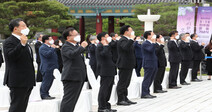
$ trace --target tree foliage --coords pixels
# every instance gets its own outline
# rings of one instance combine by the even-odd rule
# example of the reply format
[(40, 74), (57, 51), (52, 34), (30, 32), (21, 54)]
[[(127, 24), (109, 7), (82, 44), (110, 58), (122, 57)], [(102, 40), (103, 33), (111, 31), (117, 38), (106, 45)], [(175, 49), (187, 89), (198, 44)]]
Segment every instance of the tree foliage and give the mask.
[[(14, 0), (10, 1), (6, 0), (1, 0), (0, 7), (0, 34), (7, 35), (11, 34), (10, 33), (8, 26), (10, 20), (17, 18), (22, 18), (27, 24), (31, 32), (30, 33), (29, 37), (33, 37), (34, 36), (36, 32), (42, 32), (49, 28), (57, 28), (62, 27), (73, 26), (77, 21), (74, 17), (68, 14), (68, 8), (62, 4), (57, 1), (53, 0)], [(57, 35), (58, 37), (58, 34), (53, 33), (53, 35)]]

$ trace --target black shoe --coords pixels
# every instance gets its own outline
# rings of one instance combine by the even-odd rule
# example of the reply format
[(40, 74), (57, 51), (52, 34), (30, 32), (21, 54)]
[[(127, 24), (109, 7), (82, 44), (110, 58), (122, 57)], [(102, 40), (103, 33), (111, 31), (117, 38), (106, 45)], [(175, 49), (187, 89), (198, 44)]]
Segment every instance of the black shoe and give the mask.
[(125, 101), (121, 101), (116, 104), (118, 105), (120, 105), (127, 106), (131, 104)]
[(190, 81), (195, 82), (201, 82), (203, 80), (197, 79), (193, 79)]
[(178, 89), (182, 87), (176, 86), (169, 86), (169, 89)]
[(184, 82), (185, 83), (181, 83), (181, 85), (190, 85), (190, 83)]
[(206, 79), (209, 80), (211, 80), (211, 78)]
[(133, 102), (129, 100), (128, 100), (125, 102), (132, 104), (137, 104), (137, 102)]
[(108, 109), (112, 112), (117, 112), (117, 110), (113, 109)]
[(45, 97), (41, 99), (45, 100), (51, 100), (56, 98), (54, 97)]
[(159, 90), (155, 90), (154, 93), (164, 93), (168, 91)]
[(98, 109), (98, 112), (114, 112), (109, 109)]
[(141, 96), (141, 98), (147, 99), (151, 99), (156, 98), (156, 96), (148, 95), (144, 95), (146, 96)]

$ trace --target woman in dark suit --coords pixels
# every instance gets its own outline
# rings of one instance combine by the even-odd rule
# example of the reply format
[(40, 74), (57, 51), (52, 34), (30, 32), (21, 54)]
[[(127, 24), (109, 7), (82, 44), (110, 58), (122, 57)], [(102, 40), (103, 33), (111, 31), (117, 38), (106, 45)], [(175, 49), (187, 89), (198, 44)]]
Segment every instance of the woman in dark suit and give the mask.
[[(206, 61), (206, 68), (208, 72), (208, 77), (209, 75), (208, 80), (211, 80), (212, 71), (211, 67), (212, 69), (212, 58), (208, 58)], [(205, 48), (205, 54), (207, 54), (207, 56), (212, 56), (212, 36), (209, 43)]]
[(55, 51), (56, 51), (58, 57), (58, 61), (59, 69), (60, 73), (62, 73), (63, 64), (61, 54), (61, 48), (63, 44), (61, 40), (57, 39), (59, 40), (55, 40), (54, 44), (56, 45)]

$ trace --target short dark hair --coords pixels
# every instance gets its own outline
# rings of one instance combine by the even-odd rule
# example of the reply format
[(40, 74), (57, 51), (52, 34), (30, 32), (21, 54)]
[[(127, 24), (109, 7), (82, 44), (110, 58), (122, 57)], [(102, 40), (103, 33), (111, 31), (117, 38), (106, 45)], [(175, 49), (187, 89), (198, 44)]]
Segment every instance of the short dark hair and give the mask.
[(49, 40), (49, 37), (52, 37), (49, 35), (45, 35), (42, 37), (42, 41), (44, 44), (46, 40)]
[(153, 31), (146, 31), (144, 34), (144, 38), (147, 39), (150, 34), (151, 36), (151, 32)]
[(58, 39), (54, 41), (55, 46), (56, 45), (59, 45), (59, 39)]
[(120, 35), (124, 35), (125, 31), (128, 31), (128, 28), (131, 26), (127, 25), (125, 25), (121, 27), (120, 30)]
[(64, 39), (67, 40), (67, 37), (71, 35), (69, 35), (70, 30), (71, 32), (75, 30), (75, 29), (71, 27), (71, 28), (66, 29), (62, 32), (64, 33), (62, 34)]
[(160, 35), (156, 35), (157, 40), (159, 37), (160, 39)]
[(187, 32), (184, 34), (189, 34), (189, 35), (191, 34)]
[(173, 31), (169, 33), (169, 36), (172, 37), (172, 35), (176, 35), (174, 34), (178, 32), (175, 31)]
[(195, 38), (196, 33), (195, 33), (190, 36), (191, 38), (192, 40), (194, 36)]
[(117, 33), (110, 33), (110, 37), (115, 37), (115, 34)]
[(14, 28), (14, 27), (18, 27), (20, 25), (19, 22), (24, 20), (20, 19), (22, 18), (16, 18), (18, 19), (14, 19), (10, 21), (9, 26), (10, 31), (13, 32)]
[(101, 40), (101, 38), (105, 36), (107, 33), (105, 32), (101, 32), (103, 33), (99, 33), (97, 36), (97, 38), (100, 42)]

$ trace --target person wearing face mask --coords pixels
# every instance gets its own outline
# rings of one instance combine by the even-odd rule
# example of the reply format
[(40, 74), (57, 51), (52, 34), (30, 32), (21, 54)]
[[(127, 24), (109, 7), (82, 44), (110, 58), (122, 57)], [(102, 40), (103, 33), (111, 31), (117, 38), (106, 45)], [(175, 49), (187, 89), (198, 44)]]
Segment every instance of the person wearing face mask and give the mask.
[(179, 70), (179, 66), (181, 61), (181, 56), (182, 58), (180, 51), (179, 46), (177, 42), (177, 41), (179, 38), (178, 32), (177, 31), (173, 31), (169, 34), (170, 38), (170, 39), (167, 44), (168, 48), (169, 55), (168, 58), (169, 56), (168, 60), (170, 63), (169, 79), (169, 88), (172, 89), (177, 89), (182, 87), (177, 86), (177, 79)]
[[(211, 58), (207, 58), (206, 63), (206, 67), (208, 74), (208, 80), (211, 80), (212, 71), (211, 67), (212, 69), (212, 59)], [(212, 34), (209, 42), (209, 43), (205, 48), (205, 54), (210, 57), (212, 56)]]
[(193, 60), (192, 73), (192, 81), (194, 82), (198, 82), (203, 81), (197, 78), (197, 73), (199, 69), (200, 62), (204, 59), (204, 54), (202, 50), (204, 47), (205, 43), (201, 43), (201, 44), (200, 46), (198, 42), (199, 38), (197, 34), (192, 34), (191, 37), (192, 40), (190, 42), (191, 50), (192, 48), (193, 57), (192, 62)]
[(64, 93), (61, 104), (60, 111), (61, 112), (73, 112), (76, 104), (78, 100), (80, 94), (87, 74), (86, 67), (84, 59), (85, 59), (83, 54), (86, 50), (86, 48), (88, 44), (86, 41), (83, 41), (80, 45), (78, 44), (81, 40), (81, 38), (77, 31), (73, 28), (69, 28), (63, 31), (63, 38), (66, 40), (64, 44), (61, 49), (61, 53), (63, 62), (63, 70), (61, 79), (64, 87)]
[(89, 40), (91, 43), (88, 47), (89, 55), (90, 53), (89, 65), (90, 65), (93, 72), (97, 80), (98, 74), (95, 72), (97, 72), (97, 68), (96, 53), (96, 47), (99, 42), (99, 41), (96, 36), (91, 36), (89, 39)]
[(141, 77), (140, 70), (141, 72), (142, 64), (142, 59), (143, 61), (142, 56), (141, 47), (142, 41), (139, 35), (137, 38), (136, 36), (136, 39), (133, 45), (134, 45), (136, 60), (136, 69), (135, 67), (136, 71), (137, 77)]
[(119, 35), (115, 33), (111, 33), (110, 36), (111, 38), (112, 36), (112, 40), (109, 44), (111, 48), (112, 56), (113, 62), (116, 63), (117, 61), (118, 56), (117, 49), (118, 36)]
[(41, 98), (44, 100), (48, 100), (56, 98), (49, 95), (49, 91), (52, 85), (54, 78), (53, 73), (54, 69), (58, 69), (58, 58), (55, 50), (56, 46), (54, 45), (54, 41), (51, 36), (47, 35), (44, 35), (42, 38), (43, 45), (39, 48), (39, 53), (41, 61), (40, 71), (41, 71), (42, 76), (43, 80), (41, 84), (40, 91)]
[(156, 55), (158, 59), (158, 68), (157, 73), (154, 80), (154, 93), (164, 93), (168, 91), (164, 91), (162, 88), (162, 85), (161, 85), (163, 81), (164, 76), (166, 67), (167, 66), (167, 62), (164, 49), (164, 43), (165, 45), (164, 39), (162, 35), (157, 35), (156, 40), (157, 41), (156, 44)]
[(179, 45), (180, 52), (182, 56), (181, 66), (180, 77), (180, 84), (183, 85), (191, 85), (185, 81), (186, 75), (187, 77), (188, 70), (192, 60), (193, 56), (190, 44), (189, 42), (190, 42), (189, 38), (191, 37), (186, 37), (186, 34), (182, 33), (181, 35), (180, 33), (180, 37), (181, 41)]
[(55, 40), (54, 45), (56, 46), (55, 50), (58, 58), (58, 62), (59, 68), (60, 73), (62, 73), (63, 64), (61, 54), (61, 48), (63, 44), (61, 40), (60, 39), (56, 39), (58, 40)]
[(43, 42), (42, 43), (42, 39), (43, 35), (41, 33), (37, 39), (37, 43), (36, 41), (35, 46), (36, 58), (37, 66), (38, 64), (37, 71), (37, 75), (36, 79), (37, 77), (36, 81), (38, 82), (42, 82), (42, 75), (40, 71), (40, 62), (41, 64), (39, 53), (39, 49)]
[(157, 72), (158, 66), (158, 62), (155, 50), (156, 36), (152, 31), (146, 31), (144, 34), (144, 39), (145, 37), (146, 41), (144, 41), (142, 45), (142, 50), (141, 48), (143, 55), (143, 63), (142, 67), (144, 68), (144, 78), (142, 84), (142, 89), (141, 98), (148, 99), (155, 98), (157, 97), (150, 94), (150, 90), (149, 89), (154, 80), (155, 76)]
[(115, 64), (112, 59), (112, 55), (111, 48), (109, 45), (112, 39), (109, 35), (104, 32), (100, 33), (99, 33), (97, 37), (100, 42), (98, 44), (96, 50), (96, 56), (98, 68), (98, 74), (101, 76), (100, 85), (99, 93), (98, 98), (98, 112), (114, 112), (118, 111), (116, 110), (111, 109), (111, 105), (109, 102), (113, 85), (114, 81), (114, 77), (116, 73), (116, 69)]
[(9, 26), (9, 28), (11, 32), (11, 36), (6, 39), (3, 44), (3, 51), (5, 59), (6, 67), (5, 71), (4, 82), (3, 84), (8, 86), (10, 90), (10, 96), (11, 100), (9, 110), (8, 112), (25, 112), (28, 104), (29, 97), (33, 88), (34, 85), (35, 87), (35, 72), (33, 64), (33, 52), (31, 48), (27, 42), (28, 38), (27, 37), (30, 31), (25, 23), (22, 19), (18, 18), (19, 19), (14, 19), (10, 21)]
[(120, 35), (122, 35), (117, 44), (118, 57), (117, 62), (116, 64), (119, 69), (119, 80), (117, 86), (117, 90), (118, 100), (117, 105), (121, 105), (125, 106), (133, 104), (136, 104), (136, 102), (134, 102), (130, 101), (127, 97), (128, 93), (128, 90), (127, 89), (129, 85), (131, 80), (132, 72), (133, 68), (135, 68), (136, 64), (136, 60), (135, 56), (134, 49), (133, 45), (135, 36), (134, 33), (133, 29), (128, 25), (125, 25), (120, 28)]

